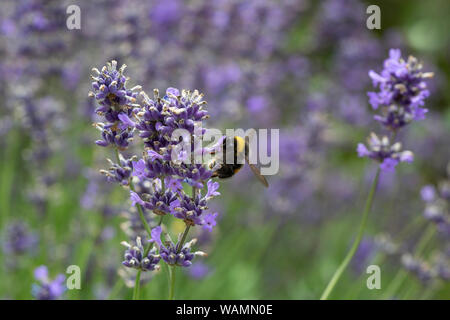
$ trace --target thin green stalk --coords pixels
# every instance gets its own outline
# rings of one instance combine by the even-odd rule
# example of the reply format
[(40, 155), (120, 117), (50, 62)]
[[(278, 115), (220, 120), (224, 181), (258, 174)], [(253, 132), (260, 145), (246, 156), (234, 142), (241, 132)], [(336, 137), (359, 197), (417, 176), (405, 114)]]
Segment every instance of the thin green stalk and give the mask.
[(177, 252), (178, 254), (181, 250), (183, 246), (185, 241), (190, 228), (189, 224), (188, 226), (187, 224), (186, 227), (184, 231), (181, 239), (177, 246)]
[(123, 286), (123, 280), (122, 282), (120, 278), (119, 281), (116, 282), (112, 288), (108, 296), (107, 300), (115, 300), (116, 297), (121, 290), (122, 290)]
[[(145, 218), (141, 205), (137, 203), (136, 206), (138, 210), (140, 219), (145, 229), (149, 236), (150, 238), (151, 236), (151, 229), (148, 224)], [(130, 190), (135, 191), (134, 188), (132, 181), (130, 181), (129, 184)]]
[(381, 299), (386, 300), (390, 298), (393, 294), (395, 292), (400, 288), (403, 282), (406, 278), (407, 277), (407, 273), (404, 269), (400, 269), (396, 274), (393, 279), (390, 283)]
[(168, 300), (173, 300), (174, 298), (175, 277), (175, 273), (176, 269), (175, 266), (172, 266), (168, 265), (169, 279), (169, 293)]
[(431, 298), (435, 291), (439, 289), (440, 285), (440, 284), (435, 282), (435, 283), (431, 285), (423, 291), (423, 293), (419, 296), (419, 300), (428, 300)]
[[(382, 299), (388, 299), (394, 295), (400, 288), (404, 281), (407, 277), (408, 273), (404, 269), (400, 269), (394, 277), (390, 284), (386, 290), (384, 295), (383, 295)], [(426, 246), (433, 237), (435, 232), (435, 226), (430, 224), (426, 230), (422, 235), (416, 247), (414, 255), (417, 258), (419, 258)]]
[(120, 165), (120, 159), (119, 152), (118, 148), (113, 149), (115, 150), (115, 153), (117, 164)]
[(426, 230), (423, 234), (416, 247), (415, 252), (416, 257), (420, 256), (429, 242), (433, 237), (435, 233), (436, 229), (436, 226), (430, 223)]
[[(168, 265), (169, 274), (169, 300), (173, 300), (175, 287), (175, 274), (176, 266), (172, 266)], [(187, 225), (186, 226), (182, 236), (176, 248), (176, 252), (179, 253), (183, 247), (190, 229), (190, 225), (185, 224)], [(192, 197), (195, 198), (197, 192), (197, 188), (196, 187), (192, 187)]]
[[(133, 300), (135, 300), (139, 299), (140, 289), (140, 282), (141, 270), (138, 270), (137, 274), (136, 275), (135, 284), (133, 294)], [(153, 246), (154, 243), (153, 242), (148, 244), (144, 252), (144, 256), (147, 256), (149, 252)], [(160, 226), (162, 223), (164, 216), (161, 216), (158, 226)], [(149, 232), (148, 232), (150, 237), (151, 237), (151, 233)]]
[(374, 196), (378, 183), (380, 172), (380, 168), (378, 168), (370, 190), (365, 206), (360, 227), (358, 233), (354, 242), (350, 250), (334, 274), (321, 296), (320, 300), (327, 300), (332, 291), (350, 262), (357, 250), (362, 239), (367, 221), (368, 214), (372, 206)]
[(137, 272), (135, 282), (133, 294), (133, 300), (137, 300), (139, 299), (140, 289), (140, 280), (141, 272), (140, 268)]

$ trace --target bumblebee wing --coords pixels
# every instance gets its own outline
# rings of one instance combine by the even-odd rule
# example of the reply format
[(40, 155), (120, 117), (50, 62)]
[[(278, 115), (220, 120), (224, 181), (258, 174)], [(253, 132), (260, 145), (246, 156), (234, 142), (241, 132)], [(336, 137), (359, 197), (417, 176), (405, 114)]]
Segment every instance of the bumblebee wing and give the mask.
[(269, 187), (269, 185), (266, 179), (263, 175), (261, 175), (259, 168), (254, 165), (247, 162), (250, 168), (253, 173), (258, 179), (265, 187)]
[[(269, 185), (266, 179), (263, 175), (262, 176), (258, 167), (250, 163), (248, 154), (245, 154), (245, 159), (250, 168), (253, 173), (263, 185), (267, 188), (269, 187)], [(251, 132), (250, 136), (245, 137), (247, 147), (249, 144), (251, 139), (253, 138), (254, 134), (251, 134), (255, 132)]]

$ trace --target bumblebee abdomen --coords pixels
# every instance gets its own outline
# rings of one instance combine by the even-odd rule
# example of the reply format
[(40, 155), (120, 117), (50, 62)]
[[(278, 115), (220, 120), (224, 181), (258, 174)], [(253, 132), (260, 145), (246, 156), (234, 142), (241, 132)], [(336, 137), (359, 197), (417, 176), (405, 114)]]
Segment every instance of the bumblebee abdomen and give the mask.
[(221, 167), (214, 172), (213, 176), (223, 179), (232, 177), (235, 174), (243, 167), (243, 164), (223, 164)]

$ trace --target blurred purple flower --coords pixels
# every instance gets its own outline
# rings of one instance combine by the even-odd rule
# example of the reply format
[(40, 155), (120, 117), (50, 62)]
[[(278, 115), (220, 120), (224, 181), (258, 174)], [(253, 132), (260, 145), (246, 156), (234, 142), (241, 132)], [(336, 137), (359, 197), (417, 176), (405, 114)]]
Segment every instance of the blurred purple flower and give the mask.
[(20, 221), (10, 223), (6, 229), (4, 241), (3, 246), (5, 253), (10, 254), (23, 254), (31, 251), (38, 243), (38, 237), (29, 230), (26, 224)]
[(32, 289), (32, 295), (38, 300), (54, 300), (59, 299), (66, 290), (65, 283), (65, 277), (63, 274), (59, 274), (54, 280), (50, 280), (48, 274), (48, 268), (45, 266), (38, 266), (34, 271), (34, 275), (35, 279), (40, 283), (38, 284), (33, 284)]
[(375, 133), (372, 133), (368, 139), (368, 143), (369, 149), (364, 144), (360, 143), (357, 146), (357, 152), (359, 157), (367, 157), (375, 160), (380, 162), (380, 167), (383, 171), (387, 171), (391, 172), (395, 170), (395, 166), (400, 162), (406, 162), (411, 163), (413, 160), (413, 156), (412, 152), (408, 151), (401, 151), (401, 143), (397, 142), (397, 143), (391, 145), (389, 139), (386, 135), (380, 139)]
[(196, 262), (198, 263), (193, 264), (191, 268), (189, 268), (188, 274), (193, 278), (198, 280), (199, 279), (205, 278), (207, 276), (211, 273), (211, 269), (207, 264), (200, 262)]

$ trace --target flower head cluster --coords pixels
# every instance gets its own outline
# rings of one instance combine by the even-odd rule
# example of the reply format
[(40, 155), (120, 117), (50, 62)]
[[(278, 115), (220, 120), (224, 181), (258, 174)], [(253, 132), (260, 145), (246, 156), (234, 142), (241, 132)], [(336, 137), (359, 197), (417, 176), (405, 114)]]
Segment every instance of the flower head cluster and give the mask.
[(10, 254), (22, 254), (31, 250), (37, 245), (38, 239), (36, 235), (30, 232), (27, 226), (23, 222), (19, 222), (19, 221), (9, 224), (6, 230), (6, 237), (4, 240), (4, 249), (5, 253)]
[[(141, 181), (152, 181), (152, 190), (147, 193), (130, 191), (130, 195), (133, 205), (137, 204), (149, 210), (158, 215), (172, 214), (177, 218), (184, 220), (187, 225), (204, 225), (211, 229), (215, 222), (210, 215), (202, 213), (207, 209), (206, 202), (218, 194), (218, 183), (208, 180), (212, 174), (212, 170), (203, 164), (193, 163), (187, 159), (186, 149), (179, 150), (180, 141), (172, 139), (172, 135), (176, 129), (184, 129), (190, 136), (186, 148), (190, 148), (192, 154), (203, 152), (204, 148), (195, 149), (193, 139), (201, 139), (205, 131), (202, 127), (201, 121), (209, 117), (204, 107), (206, 103), (203, 99), (203, 95), (196, 91), (179, 90), (175, 88), (168, 88), (164, 96), (160, 97), (158, 90), (154, 90), (154, 98), (150, 99), (144, 92), (143, 106), (137, 114), (136, 130), (138, 129), (146, 147), (143, 157), (137, 161), (133, 161), (133, 175)], [(183, 182), (197, 189), (196, 196), (189, 195), (183, 191)], [(208, 191), (202, 197), (202, 190), (207, 182)]]
[[(188, 230), (196, 224), (211, 232), (216, 223), (217, 213), (207, 213), (207, 202), (219, 195), (219, 183), (210, 180), (214, 169), (200, 163), (193, 163), (195, 156), (208, 151), (194, 142), (201, 141), (206, 130), (202, 128), (202, 123), (208, 116), (202, 94), (197, 91), (179, 90), (175, 88), (168, 88), (162, 97), (155, 88), (153, 100), (149, 98), (145, 92), (141, 92), (142, 100), (138, 103), (136, 91), (141, 88), (126, 89), (127, 78), (123, 75), (124, 65), (117, 71), (117, 63), (113, 60), (100, 70), (94, 69), (95, 74), (92, 94), (100, 106), (96, 111), (106, 122), (95, 125), (102, 130), (103, 140), (96, 142), (101, 146), (114, 145), (118, 163), (111, 161), (109, 170), (101, 170), (102, 174), (106, 175), (110, 181), (116, 182), (129, 189), (130, 198), (132, 207), (127, 214), (128, 220), (123, 226), (134, 243), (122, 242), (126, 249), (123, 263), (124, 267), (147, 271), (155, 270), (161, 258), (166, 263), (172, 266), (189, 267), (195, 255), (205, 255), (200, 251), (191, 253), (191, 247), (196, 241), (185, 242)], [(167, 241), (163, 244), (161, 240), (161, 221), (167, 214), (185, 222), (185, 232), (179, 235), (176, 245), (167, 234)], [(119, 152), (128, 146), (135, 130), (139, 130), (139, 136), (143, 141), (141, 158), (134, 155), (126, 159)], [(159, 225), (148, 235), (142, 233), (151, 231), (149, 225), (156, 225), (153, 219), (159, 215)], [(152, 244), (144, 248), (141, 239), (151, 239)], [(185, 185), (191, 185), (193, 192), (184, 192)]]
[(218, 214), (216, 213), (212, 213), (204, 214), (204, 211), (207, 210), (207, 201), (212, 198), (220, 194), (217, 190), (220, 185), (216, 182), (209, 180), (207, 184), (208, 190), (203, 198), (201, 194), (197, 194), (194, 198), (184, 193), (180, 194), (180, 198), (171, 203), (171, 211), (174, 217), (181, 219), (188, 225), (192, 226), (197, 225), (202, 225), (206, 230), (212, 231), (212, 227), (216, 225), (215, 219)]
[[(368, 93), (372, 107), (377, 110), (382, 105), (382, 114), (373, 117), (378, 121), (386, 128), (392, 132), (392, 136), (395, 137), (398, 130), (413, 120), (419, 120), (423, 119), (427, 109), (421, 108), (424, 104), (424, 100), (429, 94), (424, 79), (431, 77), (432, 73), (421, 73), (422, 66), (415, 57), (410, 57), (405, 62), (401, 57), (400, 49), (391, 49), (389, 58), (384, 61), (384, 69), (380, 75), (371, 70), (368, 75), (372, 78), (374, 86), (379, 86), (380, 90), (378, 93), (372, 92)], [(401, 143), (392, 141), (386, 135), (380, 138), (373, 132), (368, 139), (368, 147), (361, 143), (358, 144), (357, 149), (359, 157), (367, 157), (380, 162), (380, 169), (387, 171), (394, 171), (396, 165), (400, 162), (412, 162), (414, 158), (412, 151), (401, 151)]]
[(369, 73), (375, 87), (379, 87), (379, 92), (368, 92), (370, 103), (374, 109), (378, 109), (381, 105), (381, 115), (377, 115), (373, 118), (390, 130), (395, 131), (415, 120), (423, 120), (428, 110), (423, 107), (425, 100), (429, 95), (429, 91), (425, 80), (432, 77), (433, 73), (422, 71), (422, 65), (415, 57), (409, 56), (406, 61), (401, 57), (401, 53), (399, 49), (391, 49), (389, 53), (389, 58), (384, 61), (384, 68), (380, 74), (371, 70)]
[(128, 185), (131, 177), (133, 169), (133, 162), (137, 157), (133, 157), (129, 159), (125, 159), (120, 153), (119, 158), (120, 163), (118, 164), (114, 163), (111, 159), (107, 159), (111, 166), (108, 170), (100, 170), (101, 173), (107, 177), (109, 181), (114, 181), (119, 183), (123, 185)]
[(132, 245), (127, 242), (123, 241), (122, 244), (127, 248), (124, 255), (124, 259), (125, 259), (122, 263), (125, 267), (139, 269), (143, 271), (152, 271), (159, 268), (158, 264), (160, 260), (160, 256), (156, 254), (156, 249), (152, 248), (146, 255), (146, 253), (141, 241), (141, 237), (137, 237), (135, 245)]
[(99, 122), (94, 124), (102, 133), (102, 140), (97, 140), (96, 144), (104, 147), (110, 145), (116, 146), (121, 149), (125, 149), (128, 145), (133, 136), (135, 124), (133, 120), (134, 114), (134, 109), (140, 106), (136, 103), (138, 94), (141, 88), (140, 86), (136, 86), (130, 89), (126, 88), (128, 79), (123, 73), (127, 65), (123, 65), (117, 70), (117, 61), (113, 60), (103, 67), (100, 72), (96, 67), (91, 70), (94, 72), (92, 85), (93, 91), (89, 94), (96, 99), (100, 106), (96, 109), (96, 113), (106, 122)]
[(445, 236), (450, 236), (450, 215), (449, 211), (450, 205), (450, 195), (449, 191), (450, 183), (450, 163), (448, 169), (448, 178), (440, 183), (437, 188), (431, 185), (428, 185), (422, 188), (421, 192), (421, 196), (425, 203), (425, 209), (423, 213), (424, 217), (428, 220), (436, 224), (439, 231)]
[[(142, 179), (152, 179), (163, 176), (176, 176), (196, 187), (203, 187), (201, 183), (211, 177), (212, 171), (202, 164), (189, 163), (186, 152), (183, 148), (179, 149), (180, 141), (171, 137), (176, 129), (185, 129), (183, 132), (191, 135), (188, 145), (196, 138), (201, 138), (205, 131), (201, 126), (201, 121), (209, 117), (204, 107), (206, 103), (203, 99), (203, 95), (196, 90), (192, 92), (185, 90), (180, 91), (175, 88), (168, 88), (164, 96), (160, 97), (158, 90), (154, 90), (154, 98), (150, 99), (144, 92), (142, 106), (137, 115), (136, 129), (140, 131), (139, 135), (143, 140), (147, 149), (142, 159), (133, 163), (134, 167), (134, 175)], [(191, 148), (191, 153), (200, 152), (202, 150), (195, 150), (192, 143)]]
[(143, 193), (140, 195), (134, 191), (130, 191), (130, 196), (133, 207), (137, 204), (149, 210), (152, 210), (154, 214), (159, 215), (163, 215), (171, 213), (171, 206), (176, 202), (177, 198), (175, 193), (169, 189), (163, 190), (160, 188), (154, 188), (154, 191), (151, 193)]
[(357, 149), (358, 155), (361, 157), (368, 157), (377, 161), (380, 162), (380, 168), (385, 171), (393, 171), (396, 165), (400, 162), (407, 162), (411, 163), (415, 157), (411, 151), (402, 151), (400, 142), (395, 143), (391, 144), (389, 139), (386, 135), (380, 138), (374, 133), (371, 133), (370, 137), (367, 139), (368, 143), (368, 148), (363, 144), (359, 142)]
[(421, 191), (421, 196), (425, 204), (423, 215), (426, 219), (435, 225), (440, 234), (441, 238), (437, 247), (433, 248), (429, 258), (425, 261), (407, 252), (401, 256), (401, 262), (406, 269), (414, 274), (422, 281), (426, 282), (438, 278), (444, 281), (450, 281), (450, 256), (448, 250), (448, 241), (450, 233), (450, 217), (449, 212), (450, 196), (448, 192), (448, 187), (450, 184), (450, 163), (447, 169), (447, 179), (441, 182), (437, 188), (431, 185), (424, 186)]
[(152, 230), (152, 238), (150, 241), (155, 243), (159, 249), (160, 255), (163, 260), (169, 265), (173, 266), (188, 267), (192, 265), (192, 261), (195, 256), (206, 256), (205, 252), (199, 251), (195, 252), (191, 252), (191, 248), (196, 242), (196, 238), (184, 244), (181, 243), (181, 234), (176, 244), (172, 241), (169, 235), (167, 235), (168, 240), (164, 244), (161, 240), (161, 235), (162, 229), (158, 226)]
[(140, 131), (140, 136), (144, 141), (146, 145), (157, 152), (166, 147), (174, 143), (171, 139), (173, 131), (177, 129), (185, 129), (193, 135), (195, 128), (200, 122), (208, 117), (207, 112), (203, 107), (206, 103), (203, 99), (203, 95), (196, 90), (192, 92), (187, 90), (180, 91), (175, 88), (168, 88), (164, 96), (160, 97), (158, 90), (154, 89), (154, 98), (150, 99), (146, 94), (143, 94), (143, 109), (139, 114), (139, 120), (135, 127)]
[(32, 294), (36, 299), (41, 300), (54, 300), (60, 298), (65, 291), (66, 287), (64, 282), (66, 277), (62, 274), (59, 274), (54, 280), (50, 280), (48, 274), (48, 268), (43, 265), (38, 267), (34, 271), (34, 276), (37, 281), (39, 281), (39, 284), (33, 284), (32, 290)]
[(435, 270), (426, 262), (419, 259), (408, 253), (404, 253), (401, 258), (401, 262), (405, 269), (414, 274), (418, 277), (421, 281), (426, 282), (432, 279), (435, 275)]

